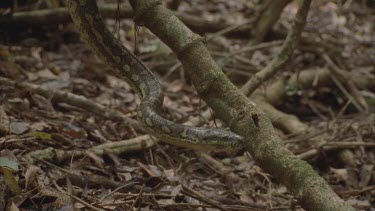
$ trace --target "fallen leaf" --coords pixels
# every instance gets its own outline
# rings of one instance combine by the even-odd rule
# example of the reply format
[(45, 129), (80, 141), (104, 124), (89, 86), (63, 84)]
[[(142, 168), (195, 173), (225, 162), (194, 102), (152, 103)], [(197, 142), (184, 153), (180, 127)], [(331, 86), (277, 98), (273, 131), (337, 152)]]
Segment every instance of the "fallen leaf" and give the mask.
[(334, 173), (336, 177), (339, 181), (343, 181), (347, 180), (348, 176), (348, 174), (347, 169), (336, 169), (331, 167), (330, 170)]
[(181, 91), (185, 84), (184, 85), (183, 81), (176, 79), (178, 80), (175, 80), (171, 83), (170, 83), (165, 91), (175, 93)]
[(21, 188), (20, 188), (16, 179), (13, 174), (13, 173), (18, 171), (19, 169), (19, 165), (17, 161), (10, 159), (6, 157), (0, 157), (0, 171), (3, 175), (5, 184), (8, 186), (11, 191), (17, 194), (21, 193)]
[(51, 126), (47, 123), (43, 121), (39, 121), (41, 122), (35, 122), (31, 123), (30, 128), (33, 131), (39, 131), (50, 130), (51, 128)]
[(178, 185), (172, 189), (171, 194), (172, 196), (176, 196), (180, 194), (182, 189), (182, 186), (180, 185)]
[(58, 79), (58, 76), (53, 73), (53, 72), (46, 68), (46, 69), (41, 70), (34, 74), (36, 75), (40, 77), (40, 78), (49, 79)]
[(10, 207), (9, 207), (8, 211), (19, 211), (19, 208), (12, 202)]
[(42, 132), (34, 132), (27, 134), (31, 137), (38, 138), (44, 140), (51, 140), (52, 135), (48, 133)]
[(10, 124), (10, 132), (14, 134), (18, 134), (18, 135), (23, 133), (27, 131), (29, 129), (30, 123), (24, 122), (13, 122), (11, 123)]

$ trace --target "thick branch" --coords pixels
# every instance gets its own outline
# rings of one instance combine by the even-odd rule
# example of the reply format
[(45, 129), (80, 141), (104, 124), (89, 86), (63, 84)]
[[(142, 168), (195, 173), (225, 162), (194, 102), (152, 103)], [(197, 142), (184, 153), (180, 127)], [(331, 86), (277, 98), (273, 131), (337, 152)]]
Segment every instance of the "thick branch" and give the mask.
[(208, 103), (220, 118), (224, 120), (231, 128), (234, 132), (245, 137), (245, 146), (260, 166), (266, 171), (279, 180), (298, 198), (305, 209), (312, 210), (355, 210), (343, 202), (333, 191), (329, 186), (306, 162), (299, 159), (287, 150), (276, 133), (271, 123), (264, 113), (232, 84), (210, 56), (200, 37), (191, 31), (176, 17), (168, 10), (153, 0), (136, 2), (132, 1), (133, 5), (137, 5), (136, 12), (136, 19), (138, 23), (142, 23), (161, 39), (165, 43), (177, 54), (187, 73), (201, 97)]
[(280, 0), (276, 1), (272, 0), (269, 0), (264, 2), (265, 5), (266, 3), (266, 7), (259, 16), (250, 31), (251, 31), (251, 40), (248, 45), (254, 45), (259, 43), (263, 41), (264, 38), (267, 34), (272, 28), (279, 18), (284, 8), (289, 4), (290, 0)]
[[(67, 8), (57, 8), (53, 9), (46, 9), (30, 11), (22, 12), (17, 12), (7, 17), (0, 17), (0, 24), (15, 25), (39, 25), (54, 24), (70, 22), (71, 20), (69, 12)], [(117, 8), (117, 4), (105, 4), (100, 6), (100, 11), (104, 17), (113, 18), (131, 18), (133, 13), (132, 8), (127, 4), (122, 5), (118, 14), (118, 17), (116, 12)]]
[[(279, 80), (273, 83), (264, 90), (264, 95), (268, 102), (275, 106), (280, 106), (284, 102), (287, 95), (285, 91), (285, 86), (297, 87), (302, 89), (306, 89), (316, 87), (332, 86), (333, 84), (330, 71), (326, 68), (320, 68), (318, 69), (308, 69), (294, 74), (287, 80)], [(345, 71), (346, 77), (350, 78), (356, 86), (360, 89), (367, 89), (371, 91), (375, 91), (375, 76), (364, 76), (356, 75)]]
[[(70, 22), (71, 20), (69, 12), (67, 8), (57, 8), (53, 9), (46, 9), (23, 12), (15, 12), (12, 16), (0, 18), (0, 25), (16, 27), (19, 27), (20, 25), (35, 26), (64, 23)], [(232, 23), (223, 21), (213, 21), (205, 19), (184, 13), (180, 12), (173, 13), (180, 19), (191, 29), (196, 32), (201, 33), (208, 33), (220, 31), (233, 25)], [(133, 11), (129, 4), (123, 3), (118, 11), (117, 4), (104, 4), (99, 7), (101, 13), (103, 17), (116, 19), (117, 18), (133, 18)], [(234, 35), (248, 34), (249, 29), (248, 25), (239, 29), (234, 30), (230, 33)]]
[(302, 122), (294, 115), (288, 114), (281, 111), (275, 108), (274, 106), (267, 102), (267, 101), (264, 96), (259, 95), (255, 95), (251, 97), (251, 100), (255, 103), (256, 103), (258, 107), (262, 108), (262, 109), (275, 127), (289, 134), (300, 134), (307, 131), (308, 130), (308, 126)]

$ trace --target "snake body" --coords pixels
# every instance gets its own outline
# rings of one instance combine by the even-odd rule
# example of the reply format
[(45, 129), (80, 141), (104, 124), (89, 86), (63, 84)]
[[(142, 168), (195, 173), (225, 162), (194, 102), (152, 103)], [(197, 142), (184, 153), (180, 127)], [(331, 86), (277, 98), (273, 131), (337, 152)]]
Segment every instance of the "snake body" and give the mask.
[(140, 98), (141, 102), (138, 108), (137, 113), (138, 118), (146, 128), (147, 132), (163, 141), (175, 145), (200, 150), (240, 150), (243, 146), (242, 141), (242, 137), (234, 133), (222, 129), (204, 128), (194, 127), (177, 124), (162, 117), (159, 113), (164, 98), (161, 86), (157, 79), (147, 67), (132, 53), (121, 44), (111, 33), (107, 28), (100, 14), (95, 0), (65, 0), (65, 3), (69, 9), (73, 21), (84, 39), (93, 50), (106, 62), (113, 68), (115, 73), (129, 82)]

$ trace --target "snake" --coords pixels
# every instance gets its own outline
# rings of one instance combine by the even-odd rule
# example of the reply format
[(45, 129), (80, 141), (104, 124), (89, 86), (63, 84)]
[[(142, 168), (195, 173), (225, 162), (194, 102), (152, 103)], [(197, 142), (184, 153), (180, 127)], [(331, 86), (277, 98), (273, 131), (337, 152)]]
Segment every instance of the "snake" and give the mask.
[(214, 128), (194, 127), (176, 123), (165, 118), (160, 114), (164, 98), (162, 86), (156, 77), (145, 64), (134, 55), (131, 51), (121, 44), (119, 40), (115, 38), (106, 26), (97, 6), (96, 0), (65, 0), (65, 5), (67, 6), (74, 24), (83, 38), (91, 49), (105, 62), (110, 65), (115, 75), (127, 81), (137, 94), (141, 101), (137, 110), (137, 118), (144, 126), (147, 133), (166, 143), (182, 147), (203, 151), (237, 151), (243, 148), (243, 137), (224, 129)]

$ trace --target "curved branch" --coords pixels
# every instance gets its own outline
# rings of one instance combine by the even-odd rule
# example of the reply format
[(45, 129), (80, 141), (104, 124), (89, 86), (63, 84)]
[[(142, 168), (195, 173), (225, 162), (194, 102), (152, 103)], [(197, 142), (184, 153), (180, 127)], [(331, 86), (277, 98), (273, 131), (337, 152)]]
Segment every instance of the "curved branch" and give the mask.
[(255, 91), (262, 83), (270, 78), (285, 65), (286, 65), (293, 53), (298, 44), (302, 31), (304, 27), (311, 0), (303, 1), (303, 2), (296, 15), (294, 21), (292, 28), (288, 34), (284, 42), (281, 50), (278, 55), (274, 57), (272, 61), (263, 69), (257, 73), (243, 86), (242, 90), (245, 95), (249, 95)]
[(149, 3), (154, 5), (157, 0), (139, 1), (131, 1), (132, 6), (137, 5), (136, 20), (141, 22), (173, 50), (178, 56), (199, 94), (216, 113), (217, 115), (229, 125), (234, 132), (245, 137), (245, 146), (260, 166), (267, 172), (278, 179), (298, 198), (305, 209), (312, 210), (354, 210), (352, 207), (344, 203), (329, 186), (306, 162), (299, 159), (288, 150), (277, 135), (271, 123), (264, 113), (232, 84), (210, 56), (204, 44), (199, 41), (201, 38), (188, 29), (183, 23), (168, 10), (161, 5), (149, 7)]
[(251, 41), (247, 44), (250, 45), (254, 45), (260, 43), (271, 29), (280, 17), (281, 14), (283, 10), (291, 1), (292, 0), (280, 0), (276, 1), (272, 0), (267, 0), (269, 1), (263, 1), (262, 3), (266, 5), (266, 7), (261, 13), (254, 24), (251, 30)]

